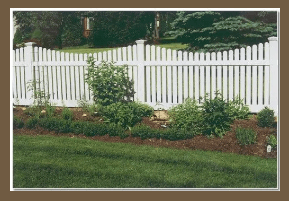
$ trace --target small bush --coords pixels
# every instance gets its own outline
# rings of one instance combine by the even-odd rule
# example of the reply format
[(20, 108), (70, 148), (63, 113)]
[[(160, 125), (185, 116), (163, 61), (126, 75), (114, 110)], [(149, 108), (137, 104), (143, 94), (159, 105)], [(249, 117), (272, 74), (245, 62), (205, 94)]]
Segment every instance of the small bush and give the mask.
[(183, 104), (180, 104), (168, 110), (169, 118), (170, 116), (171, 125), (180, 129), (184, 129), (193, 133), (197, 134), (201, 134), (203, 130), (203, 116), (201, 111), (195, 100), (189, 98), (188, 97)]
[(238, 127), (236, 130), (236, 137), (239, 143), (239, 144), (244, 145), (254, 144), (256, 141), (257, 136), (255, 131), (252, 129), (242, 128)]
[(39, 117), (35, 116), (36, 117), (32, 117), (28, 119), (25, 125), (27, 128), (31, 129), (35, 128), (39, 121)]
[(25, 125), (24, 124), (23, 120), (16, 116), (13, 116), (13, 129), (16, 129), (21, 128)]
[(111, 123), (117, 124), (121, 126), (126, 129), (133, 126), (141, 121), (143, 116), (149, 116), (153, 114), (153, 108), (144, 104), (132, 102), (126, 103), (119, 102), (117, 103), (113, 103), (107, 106), (104, 106), (100, 108), (100, 112), (104, 117), (105, 120), (110, 122)]
[(216, 95), (214, 99), (212, 99), (206, 98), (202, 106), (203, 110), (203, 123), (205, 127), (204, 130), (204, 134), (209, 136), (213, 134), (217, 136), (222, 137), (226, 132), (230, 130), (230, 125), (233, 121), (233, 117), (231, 115), (229, 111), (229, 105), (226, 101), (222, 99), (222, 96), (218, 93), (216, 93)]
[(90, 57), (87, 62), (88, 64), (88, 71), (86, 81), (93, 93), (94, 99), (96, 103), (105, 106), (109, 105), (113, 103), (122, 102), (128, 102), (132, 98), (134, 93), (133, 86), (133, 81), (129, 78), (128, 73), (128, 66), (116, 66), (110, 62), (102, 62), (96, 69), (94, 58)]
[(80, 121), (73, 121), (71, 124), (71, 132), (72, 132), (76, 134), (83, 134), (84, 130), (84, 128), (88, 122)]
[(131, 128), (131, 135), (134, 137), (140, 137), (142, 139), (152, 138), (157, 137), (157, 133), (156, 130), (155, 130), (148, 126), (144, 125), (138, 125)]
[(267, 145), (270, 145), (272, 148), (276, 148), (277, 146), (277, 138), (273, 135), (269, 135), (271, 136), (267, 137)]
[(55, 109), (57, 109), (55, 107), (49, 104), (48, 103), (45, 107), (47, 117), (53, 117), (55, 113)]
[(275, 122), (274, 115), (274, 111), (270, 109), (267, 107), (266, 107), (260, 111), (257, 116), (258, 126), (263, 127), (273, 127), (273, 126)]
[(34, 106), (27, 107), (25, 111), (24, 109), (24, 114), (25, 114), (32, 117), (40, 117), (41, 115), (41, 107), (33, 105)]
[(125, 133), (125, 129), (119, 125), (115, 124), (108, 124), (107, 126), (106, 124), (107, 130), (107, 134), (108, 132), (109, 136), (120, 136), (122, 139), (128, 137), (128, 134)]
[(73, 113), (70, 109), (65, 107), (62, 112), (62, 114), (61, 114), (63, 119), (68, 120), (72, 120), (73, 118)]
[(250, 111), (248, 106), (244, 105), (243, 101), (237, 97), (232, 101), (229, 101), (228, 104), (227, 112), (228, 112), (230, 117), (235, 120), (236, 119), (247, 119)]
[(71, 126), (71, 121), (55, 117), (50, 117), (48, 118), (44, 118), (40, 119), (39, 123), (39, 127), (40, 126), (47, 129), (51, 131), (54, 131), (58, 133), (67, 133), (72, 131)]

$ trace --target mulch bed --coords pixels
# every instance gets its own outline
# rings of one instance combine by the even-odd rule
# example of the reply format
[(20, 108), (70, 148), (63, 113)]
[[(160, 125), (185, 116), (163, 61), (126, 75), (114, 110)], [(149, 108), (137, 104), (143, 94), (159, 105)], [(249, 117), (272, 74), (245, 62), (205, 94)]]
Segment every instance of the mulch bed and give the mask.
[[(173, 141), (155, 138), (142, 140), (138, 137), (128, 137), (122, 140), (120, 137), (100, 136), (88, 137), (84, 135), (76, 135), (72, 133), (61, 134), (49, 131), (39, 127), (32, 129), (22, 128), (13, 130), (14, 135), (44, 135), (63, 136), (76, 137), (108, 142), (115, 142), (130, 143), (138, 145), (150, 145), (158, 147), (164, 147), (180, 149), (201, 150), (206, 150), (224, 152), (235, 153), (245, 155), (250, 155), (259, 156), (265, 158), (277, 158), (277, 149), (272, 150), (271, 152), (267, 153), (266, 137), (272, 134), (277, 135), (277, 128), (262, 128), (258, 126), (256, 116), (254, 116), (247, 120), (235, 120), (231, 127), (231, 131), (227, 132), (222, 138), (216, 138), (218, 137), (211, 138), (201, 135), (197, 135), (192, 139)], [(236, 127), (251, 128), (257, 133), (257, 143), (250, 145), (242, 146), (238, 144), (235, 134)], [(85, 118), (83, 115), (84, 113), (81, 108), (71, 108), (74, 113), (74, 120), (98, 121), (102, 121), (102, 117), (94, 117), (87, 115)], [(160, 126), (167, 123), (166, 119), (150, 118), (143, 118), (141, 123), (149, 126), (153, 128), (157, 128), (164, 129)], [(22, 118), (24, 122), (30, 117), (21, 109), (24, 107), (17, 107), (13, 109), (14, 116), (15, 115)], [(55, 112), (59, 115), (61, 114), (62, 108), (57, 108)]]

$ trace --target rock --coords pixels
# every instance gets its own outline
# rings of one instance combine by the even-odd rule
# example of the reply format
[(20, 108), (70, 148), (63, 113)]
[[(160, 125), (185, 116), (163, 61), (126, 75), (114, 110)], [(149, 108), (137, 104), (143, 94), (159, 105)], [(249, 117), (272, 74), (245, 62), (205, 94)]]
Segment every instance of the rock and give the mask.
[(21, 109), (24, 111), (27, 109), (25, 107)]
[(44, 110), (41, 111), (42, 114), (47, 112)]
[(84, 117), (85, 117), (88, 115), (86, 114), (81, 115)]

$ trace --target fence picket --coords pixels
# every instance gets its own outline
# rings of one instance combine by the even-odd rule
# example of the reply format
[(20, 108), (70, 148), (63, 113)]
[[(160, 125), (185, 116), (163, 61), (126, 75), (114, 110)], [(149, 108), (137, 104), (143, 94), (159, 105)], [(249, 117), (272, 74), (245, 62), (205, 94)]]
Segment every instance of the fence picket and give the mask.
[[(240, 99), (244, 102), (246, 101), (245, 97), (246, 89), (246, 73), (245, 75), (246, 66), (242, 65), (241, 67), (240, 65)], [(245, 48), (241, 48), (240, 57), (240, 63), (244, 63), (245, 59)]]
[[(168, 104), (171, 104), (172, 102), (172, 66), (167, 66), (167, 79), (168, 95)], [(171, 49), (168, 49), (167, 52), (167, 61), (171, 61), (172, 60)]]
[[(178, 90), (177, 85), (177, 66), (173, 66), (173, 104), (177, 104), (177, 97), (178, 93), (177, 95)], [(177, 54), (176, 50), (173, 50), (173, 61), (176, 61), (177, 59)]]
[[(207, 95), (208, 93), (208, 97), (211, 98), (211, 75), (210, 70), (211, 70), (210, 68), (212, 67), (209, 66), (204, 67), (206, 68), (205, 77), (206, 77), (205, 80), (206, 80), (205, 83), (205, 89)], [(211, 60), (210, 57), (210, 53), (206, 53), (206, 61), (210, 61)]]
[[(270, 81), (270, 66), (264, 66), (265, 70), (263, 71), (265, 71), (264, 82), (264, 105), (269, 105), (270, 91), (270, 87), (269, 83), (270, 85), (269, 79)], [(269, 53), (270, 55), (269, 43), (267, 43), (269, 42), (265, 43), (265, 60), (268, 61), (270, 60), (270, 56)]]
[[(189, 85), (188, 80), (189, 82), (188, 77), (188, 66), (184, 66), (183, 69), (184, 72), (183, 77), (184, 75), (183, 80), (183, 85), (184, 83), (183, 90), (183, 100), (187, 100), (185, 99), (188, 98), (188, 83)], [(188, 61), (188, 54), (189, 53), (185, 52), (183, 54), (183, 59), (184, 61)]]
[[(214, 64), (211, 68), (211, 79), (212, 77), (211, 81), (212, 79), (211, 84), (211, 98), (213, 99), (215, 98), (216, 88), (216, 67)], [(211, 55), (211, 60), (214, 62), (216, 62), (216, 54), (214, 51)]]
[[(234, 68), (233, 66), (229, 66), (229, 81), (228, 85), (229, 89), (229, 100), (233, 100), (234, 96), (234, 79), (233, 75), (234, 77), (233, 70), (234, 72)], [(229, 53), (229, 61), (233, 61), (233, 50), (230, 50)]]
[[(246, 85), (246, 104), (249, 105), (251, 104), (251, 66), (247, 66), (246, 71), (246, 82), (247, 80)], [(251, 47), (248, 46), (246, 50), (246, 54), (247, 56), (246, 60), (249, 61), (251, 60)]]
[[(257, 73), (257, 66), (252, 66), (252, 105), (257, 105), (257, 98), (258, 94), (257, 89), (257, 78), (258, 80)], [(257, 60), (257, 45), (253, 45), (252, 52), (253, 52), (253, 56), (252, 60), (255, 61)]]
[[(200, 87), (199, 83), (200, 79), (199, 72), (199, 66), (194, 66), (194, 74), (195, 78), (194, 76), (195, 85), (194, 90), (195, 88), (195, 98), (199, 104), (200, 101), (200, 98), (199, 85)], [(198, 62), (199, 60), (199, 53), (196, 52), (194, 56), (195, 61)]]
[[(145, 66), (146, 72), (146, 101), (149, 103), (151, 103), (151, 78), (150, 74), (151, 76), (151, 70), (150, 72), (151, 66)], [(150, 61), (150, 46), (148, 45), (146, 45), (146, 58), (145, 56), (146, 61)]]
[[(188, 76), (189, 82), (189, 96), (192, 100), (194, 97), (194, 82), (193, 84), (194, 78), (193, 79), (194, 74), (193, 73), (194, 67), (192, 66), (187, 67), (189, 68), (189, 76), (188, 74), (189, 78)], [(192, 62), (193, 62), (193, 54), (191, 51), (189, 54), (189, 61)]]
[[(223, 95), (223, 99), (226, 100), (228, 99), (228, 73), (227, 66), (223, 66), (223, 89), (222, 93)], [(224, 51), (223, 54), (223, 61), (227, 61), (227, 51)]]
[[(218, 65), (220, 66), (217, 66), (217, 89), (218, 93), (222, 93), (222, 66)], [(219, 52), (217, 54), (217, 63), (221, 63), (222, 59), (222, 54), (223, 53)]]
[[(204, 75), (205, 70), (204, 68), (206, 67), (202, 66), (204, 65), (200, 66), (200, 93), (199, 91), (200, 95), (201, 98), (205, 98), (205, 73)], [(204, 53), (202, 53), (204, 52), (200, 53), (200, 61), (203, 62), (204, 62)]]
[[(166, 79), (167, 77), (166, 66), (162, 66), (162, 82), (161, 80), (162, 86), (162, 103), (167, 103), (167, 83)], [(162, 61), (166, 61), (166, 49), (164, 48), (162, 48)]]
[[(264, 73), (263, 68), (263, 66), (258, 66), (258, 97), (257, 102), (258, 100), (258, 105), (263, 105), (264, 98), (263, 95), (263, 89), (264, 91), (263, 85), (264, 87), (263, 82), (263, 74), (264, 76), (263, 71)], [(263, 44), (260, 43), (258, 47), (259, 48), (258, 51), (258, 61), (263, 60)]]
[[(239, 93), (240, 95), (239, 80), (240, 74), (239, 70), (239, 66), (235, 66), (234, 69), (234, 98), (237, 97), (241, 98), (238, 96), (240, 96)], [(235, 49), (235, 55), (234, 53), (235, 59), (234, 57), (235, 61), (239, 61), (239, 49)]]
[[(74, 77), (75, 73), (75, 66), (73, 66), (70, 68), (70, 72), (71, 88), (71, 98), (72, 96), (71, 100), (74, 101), (75, 101), (75, 96), (76, 98), (75, 93), (75, 77), (74, 79), (75, 75)], [(70, 62), (74, 62), (75, 61), (74, 59), (74, 55), (72, 52), (70, 55)]]
[[(178, 101), (179, 105), (181, 103), (183, 103), (183, 78), (182, 80), (183, 74), (183, 66), (178, 66)], [(182, 61), (182, 51), (178, 51), (178, 61)]]

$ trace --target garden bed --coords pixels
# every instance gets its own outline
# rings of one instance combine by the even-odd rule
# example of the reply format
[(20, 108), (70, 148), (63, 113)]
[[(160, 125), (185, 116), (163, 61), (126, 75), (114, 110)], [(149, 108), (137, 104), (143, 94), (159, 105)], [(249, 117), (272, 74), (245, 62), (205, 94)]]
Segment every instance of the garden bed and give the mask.
[[(47, 135), (62, 136), (77, 137), (109, 142), (116, 142), (131, 143), (139, 145), (150, 145), (160, 147), (165, 147), (181, 149), (201, 150), (205, 150), (236, 153), (246, 155), (253, 155), (268, 158), (277, 158), (277, 150), (273, 149), (271, 152), (267, 153), (267, 137), (272, 134), (277, 136), (277, 128), (262, 128), (257, 125), (257, 120), (255, 114), (247, 120), (235, 120), (231, 127), (231, 131), (227, 132), (222, 138), (217, 137), (209, 138), (203, 135), (198, 135), (190, 139), (174, 141), (153, 138), (141, 140), (141, 138), (129, 136), (123, 139), (117, 136), (113, 137), (108, 135), (88, 137), (84, 135), (78, 135), (71, 133), (62, 134), (47, 130), (37, 126), (35, 129), (29, 129), (25, 127), (13, 131), (15, 135)], [(239, 145), (237, 140), (235, 131), (237, 127), (252, 128), (257, 134), (257, 143), (250, 145)], [(151, 118), (147, 117), (143, 117), (141, 124), (147, 125), (156, 129), (166, 129), (161, 125), (168, 125), (169, 123), (166, 118), (166, 111), (155, 111), (155, 115)], [(91, 116), (83, 111), (81, 108), (70, 108), (73, 112), (74, 120), (78, 120), (96, 122), (102, 123), (102, 117), (98, 116)], [(23, 112), (25, 107), (17, 107), (13, 109), (14, 115), (20, 117), (25, 122), (31, 117)], [(60, 115), (63, 109), (58, 107), (56, 110), (56, 115)]]

